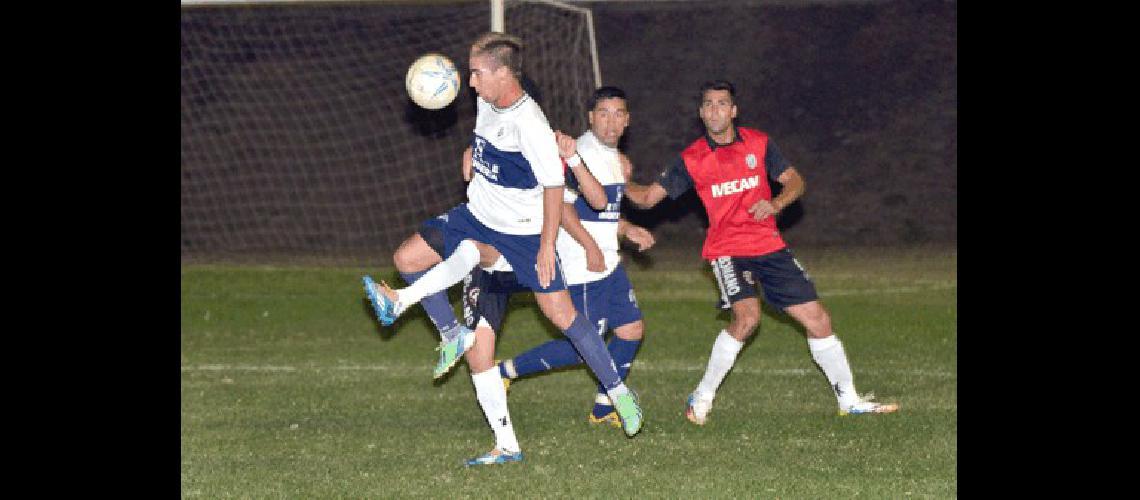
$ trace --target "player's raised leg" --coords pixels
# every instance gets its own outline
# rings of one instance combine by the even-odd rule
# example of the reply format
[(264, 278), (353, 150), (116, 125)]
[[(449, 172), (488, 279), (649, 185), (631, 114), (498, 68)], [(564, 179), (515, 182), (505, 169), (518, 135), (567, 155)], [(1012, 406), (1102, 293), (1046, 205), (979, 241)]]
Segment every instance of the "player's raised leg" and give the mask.
[[(434, 266), (442, 261), (443, 243), (442, 221), (437, 217), (424, 222), (416, 233), (402, 242), (393, 255), (393, 262), (404, 281), (409, 285), (415, 282)], [(441, 341), (446, 342), (453, 339), (462, 332), (460, 324), (448, 299), (446, 289), (428, 294), (419, 302), (440, 335)]]
[(466, 240), (460, 242), (453, 253), (446, 259), (432, 268), (408, 287), (400, 289), (393, 289), (385, 283), (374, 285), (368, 297), (373, 300), (383, 325), (388, 326), (409, 307), (417, 303), (427, 295), (444, 290), (463, 279), (480, 260), (479, 251), (473, 242)]

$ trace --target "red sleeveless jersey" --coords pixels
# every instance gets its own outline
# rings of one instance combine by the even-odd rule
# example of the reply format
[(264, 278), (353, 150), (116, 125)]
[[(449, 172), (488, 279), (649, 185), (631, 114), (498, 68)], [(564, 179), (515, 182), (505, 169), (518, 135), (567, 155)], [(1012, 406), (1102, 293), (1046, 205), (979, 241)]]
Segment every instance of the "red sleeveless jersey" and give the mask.
[(755, 129), (738, 127), (736, 140), (730, 144), (713, 146), (707, 137), (696, 140), (681, 153), (681, 158), (708, 215), (709, 225), (701, 256), (707, 260), (725, 256), (760, 256), (779, 250), (786, 246), (777, 228), (775, 215), (758, 222), (747, 209), (760, 200), (771, 200), (772, 194), (766, 157), (769, 138), (767, 134)]

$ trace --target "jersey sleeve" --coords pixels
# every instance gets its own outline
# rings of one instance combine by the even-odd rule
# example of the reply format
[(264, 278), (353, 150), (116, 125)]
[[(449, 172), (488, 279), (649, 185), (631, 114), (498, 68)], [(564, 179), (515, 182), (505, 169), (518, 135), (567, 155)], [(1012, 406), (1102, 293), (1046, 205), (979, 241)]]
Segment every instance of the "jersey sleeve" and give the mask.
[(579, 184), (576, 177), (570, 168), (565, 168), (565, 188), (563, 197), (565, 203), (574, 203), (578, 197)]
[(656, 182), (662, 186), (671, 199), (676, 199), (693, 187), (693, 181), (689, 174), (682, 157), (678, 155), (670, 166), (663, 172), (660, 175)]
[(565, 174), (553, 131), (545, 121), (535, 118), (519, 122), (519, 138), (520, 150), (531, 166), (533, 172), (538, 183), (544, 187), (557, 187), (565, 185)]
[(790, 166), (790, 163), (786, 160), (772, 139), (768, 138), (764, 160), (765, 164), (765, 168), (769, 178), (774, 181)]

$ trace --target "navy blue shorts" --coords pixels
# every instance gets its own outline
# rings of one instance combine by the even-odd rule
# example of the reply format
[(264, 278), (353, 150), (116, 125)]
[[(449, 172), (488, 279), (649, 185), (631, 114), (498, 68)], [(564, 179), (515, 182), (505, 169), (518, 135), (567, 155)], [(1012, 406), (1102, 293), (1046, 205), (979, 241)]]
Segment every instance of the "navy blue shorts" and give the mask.
[[(607, 331), (643, 319), (624, 267), (620, 263), (611, 274), (599, 281), (569, 286), (569, 293), (577, 311), (584, 315), (591, 324), (596, 325), (599, 335), (604, 335)], [(501, 326), (507, 310), (510, 294), (528, 290), (518, 283), (514, 272), (487, 272), (478, 267), (464, 279), (463, 300), (464, 324), (471, 329), (476, 329), (481, 318), (496, 332), (501, 332)]]
[[(514, 235), (501, 233), (485, 226), (473, 216), (465, 204), (460, 204), (438, 217), (424, 222), (419, 231), (422, 237), (445, 259), (452, 254), (457, 246), (464, 240), (469, 239), (487, 244), (496, 248), (513, 268), (518, 283), (528, 289), (542, 293), (555, 292), (566, 288), (560, 261), (555, 258), (555, 272), (549, 286), (544, 288), (539, 285), (536, 268), (537, 256), (540, 243), (540, 235)], [(441, 238), (443, 252), (439, 252)]]
[(447, 217), (446, 211), (444, 214), (425, 221), (421, 224), (417, 231), (421, 237), (442, 259), (445, 254), (444, 239), (444, 233)]
[(529, 290), (519, 284), (514, 272), (488, 272), (477, 266), (463, 281), (463, 309), (464, 323), (467, 328), (475, 330), (482, 318), (498, 335), (507, 310), (510, 296), (514, 293)]
[(790, 249), (785, 248), (774, 252), (756, 257), (721, 257), (710, 262), (720, 290), (720, 309), (729, 309), (731, 304), (743, 299), (756, 297), (756, 284), (760, 283), (766, 302), (782, 310), (788, 307), (817, 300), (818, 296), (813, 283), (805, 270), (794, 257)]
[(576, 309), (598, 328), (598, 333), (604, 335), (608, 330), (629, 324), (642, 319), (642, 314), (639, 308), (630, 282), (622, 264), (619, 263), (612, 273), (599, 281), (567, 286)]

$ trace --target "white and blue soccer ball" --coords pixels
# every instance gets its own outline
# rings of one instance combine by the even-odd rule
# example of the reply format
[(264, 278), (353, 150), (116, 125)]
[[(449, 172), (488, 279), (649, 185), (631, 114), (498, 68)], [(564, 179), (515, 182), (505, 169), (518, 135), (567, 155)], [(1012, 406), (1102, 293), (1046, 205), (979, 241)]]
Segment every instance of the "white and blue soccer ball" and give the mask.
[(455, 98), (459, 92), (460, 80), (456, 67), (450, 59), (440, 53), (428, 53), (421, 56), (409, 67), (406, 77), (406, 89), (411, 99), (420, 107), (431, 110), (438, 110), (450, 104)]

